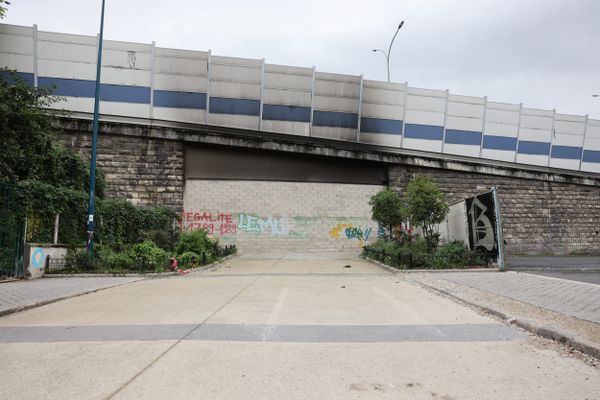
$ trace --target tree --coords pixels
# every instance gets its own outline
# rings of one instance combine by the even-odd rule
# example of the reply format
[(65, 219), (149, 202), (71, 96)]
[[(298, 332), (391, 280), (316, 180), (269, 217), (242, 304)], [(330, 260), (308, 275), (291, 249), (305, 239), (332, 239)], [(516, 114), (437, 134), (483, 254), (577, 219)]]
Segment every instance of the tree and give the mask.
[(10, 2), (6, 0), (0, 0), (0, 18), (4, 18), (6, 11), (7, 7), (3, 5), (10, 5)]
[(405, 220), (402, 210), (402, 202), (397, 192), (390, 188), (385, 188), (370, 198), (369, 205), (372, 205), (372, 219), (380, 225), (389, 229), (390, 236), (392, 236), (394, 226), (401, 224)]
[(431, 178), (424, 176), (417, 176), (405, 188), (402, 199), (404, 213), (412, 225), (420, 226), (429, 248), (432, 249), (436, 247), (439, 241), (439, 234), (435, 231), (435, 227), (444, 220), (449, 211), (449, 207), (445, 201), (443, 193)]

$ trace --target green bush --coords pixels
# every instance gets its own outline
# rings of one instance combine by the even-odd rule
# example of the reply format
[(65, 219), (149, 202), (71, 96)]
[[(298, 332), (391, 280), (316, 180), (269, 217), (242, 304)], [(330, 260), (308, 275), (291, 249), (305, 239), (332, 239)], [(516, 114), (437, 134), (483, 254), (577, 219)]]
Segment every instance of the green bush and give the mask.
[(188, 269), (197, 267), (202, 265), (202, 257), (196, 253), (188, 251), (184, 253), (177, 257), (180, 268), (184, 269)]
[(213, 261), (217, 258), (218, 252), (218, 243), (210, 239), (204, 230), (199, 229), (181, 234), (179, 241), (175, 248), (176, 255), (181, 255), (188, 252), (191, 252), (201, 256), (202, 254), (206, 254), (207, 264)]
[(95, 247), (95, 255), (97, 259), (97, 264), (107, 272), (121, 274), (135, 269), (136, 265), (130, 254), (127, 252), (115, 252), (109, 247), (99, 245)]
[(65, 269), (58, 272), (92, 272), (96, 271), (97, 263), (97, 259), (91, 259), (87, 253), (86, 249), (69, 248), (65, 257)]
[(143, 272), (149, 271), (160, 272), (166, 271), (169, 264), (169, 256), (165, 251), (158, 247), (150, 240), (147, 240), (142, 243), (132, 246), (128, 253), (129, 257), (133, 260), (134, 265)]

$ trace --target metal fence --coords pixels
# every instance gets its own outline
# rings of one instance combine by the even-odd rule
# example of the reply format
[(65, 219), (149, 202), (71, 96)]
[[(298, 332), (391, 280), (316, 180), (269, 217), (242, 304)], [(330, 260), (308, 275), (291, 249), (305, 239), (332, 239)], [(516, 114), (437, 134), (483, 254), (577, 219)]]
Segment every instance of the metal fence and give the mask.
[(25, 220), (19, 203), (16, 196), (16, 186), (5, 183), (0, 183), (0, 280), (24, 276), (23, 275), (24, 235), (25, 235)]

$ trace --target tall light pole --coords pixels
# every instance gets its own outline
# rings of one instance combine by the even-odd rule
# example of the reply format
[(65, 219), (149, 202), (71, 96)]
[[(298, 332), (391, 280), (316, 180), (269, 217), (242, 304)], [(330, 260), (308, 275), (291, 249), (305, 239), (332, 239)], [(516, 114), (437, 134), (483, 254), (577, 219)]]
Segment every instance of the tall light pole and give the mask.
[(390, 55), (393, 43), (399, 31), (402, 27), (405, 21), (401, 21), (391, 41), (387, 52), (383, 50), (379, 49), (374, 49), (371, 51), (375, 52), (379, 52), (383, 53), (386, 59), (387, 67), (387, 77), (389, 83), (390, 81), (390, 63), (389, 65)]
[(102, 4), (100, 28), (97, 62), (97, 69), (95, 91), (94, 116), (93, 119), (92, 145), (90, 167), (89, 198), (88, 207), (87, 236), (87, 248), (88, 254), (91, 258), (93, 255), (94, 224), (95, 200), (96, 161), (96, 153), (98, 129), (99, 122), (100, 90), (102, 57), (103, 37), (104, 20), (105, 0), (102, 0)]

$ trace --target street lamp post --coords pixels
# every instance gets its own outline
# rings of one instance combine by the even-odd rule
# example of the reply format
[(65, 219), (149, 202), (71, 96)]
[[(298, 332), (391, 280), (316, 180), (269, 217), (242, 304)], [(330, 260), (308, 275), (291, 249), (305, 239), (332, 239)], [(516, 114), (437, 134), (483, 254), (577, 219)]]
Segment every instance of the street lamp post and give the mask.
[(91, 258), (93, 255), (94, 223), (95, 199), (96, 164), (96, 154), (97, 140), (99, 121), (100, 89), (102, 57), (103, 37), (104, 20), (105, 0), (102, 0), (101, 20), (99, 38), (95, 92), (94, 114), (93, 121), (92, 143), (90, 167), (89, 195), (88, 210), (87, 232), (88, 236), (87, 241), (87, 246), (88, 254)]
[(379, 52), (383, 53), (386, 59), (387, 69), (387, 79), (389, 83), (390, 81), (390, 66), (389, 62), (392, 46), (395, 39), (399, 31), (402, 27), (405, 21), (401, 21), (391, 41), (387, 52), (383, 50), (379, 49), (374, 49), (371, 51), (375, 52)]

